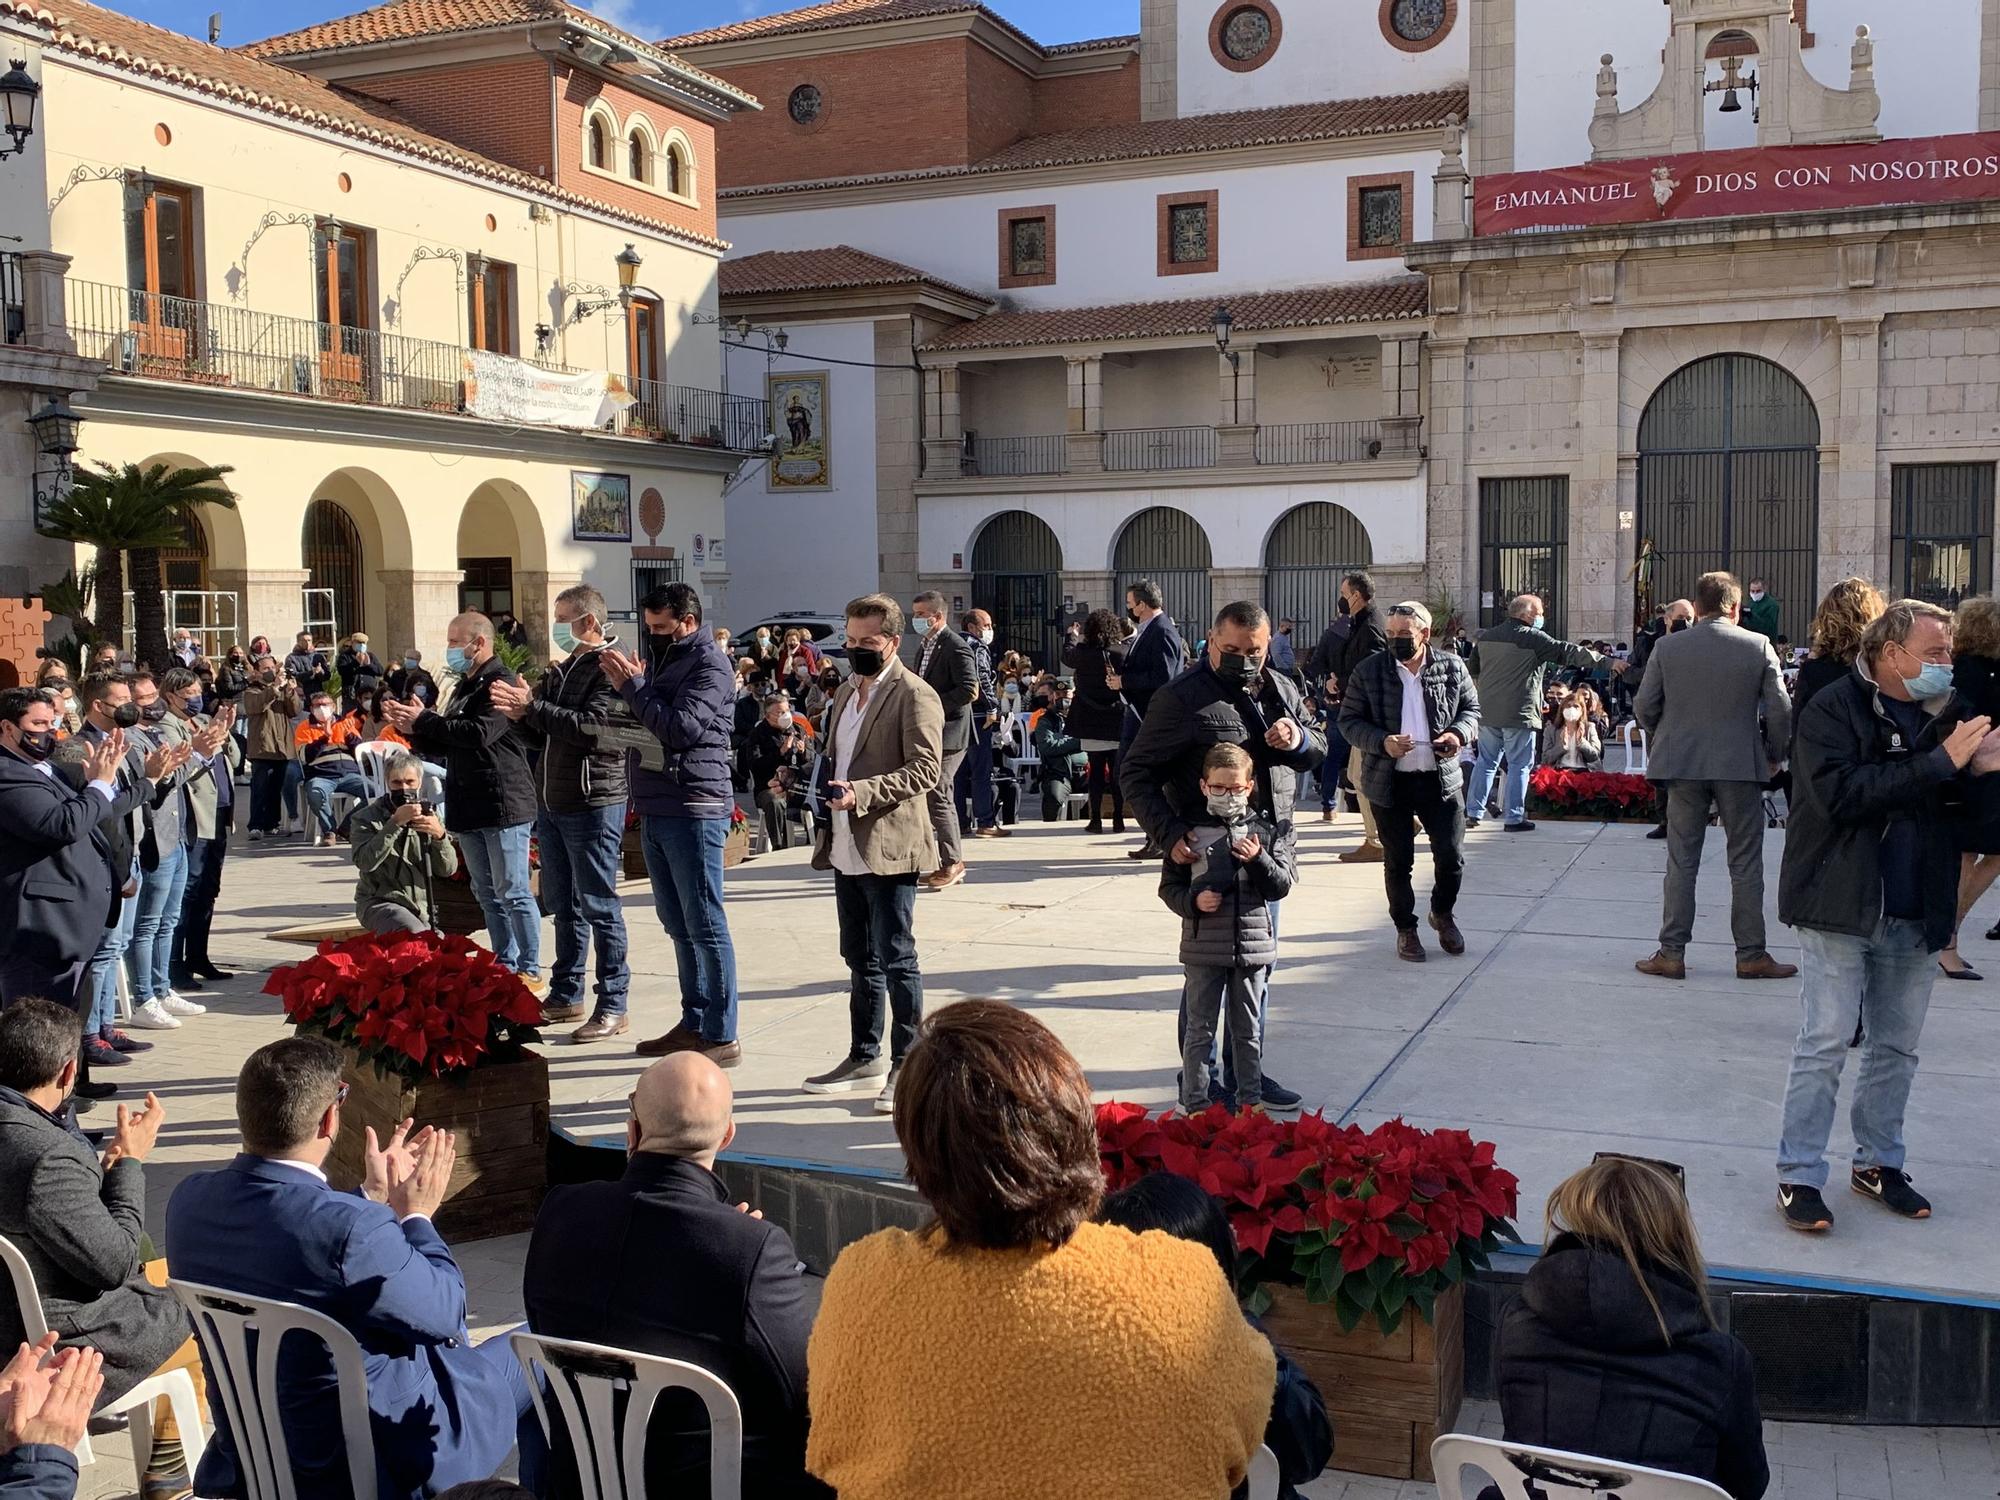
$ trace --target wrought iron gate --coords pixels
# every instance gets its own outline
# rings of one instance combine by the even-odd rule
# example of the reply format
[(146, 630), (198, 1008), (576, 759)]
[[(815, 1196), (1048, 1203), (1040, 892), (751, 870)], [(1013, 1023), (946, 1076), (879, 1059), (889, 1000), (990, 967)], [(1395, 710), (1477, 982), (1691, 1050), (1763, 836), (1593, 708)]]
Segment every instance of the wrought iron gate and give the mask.
[(1817, 600), (1818, 415), (1806, 388), (1780, 366), (1755, 356), (1730, 353), (1695, 361), (1668, 377), (1648, 403), (1639, 424), (1638, 523), (1641, 567), (1635, 603), (1635, 624), (1649, 617), (1653, 606), (1691, 595), (1698, 576), (1711, 570), (1729, 570), (1743, 583), (1763, 577), (1796, 636)]
[(1311, 502), (1288, 511), (1273, 528), (1265, 547), (1264, 603), (1272, 618), (1274, 631), (1280, 619), (1295, 621), (1294, 640), (1308, 650), (1334, 618), (1340, 583), (1348, 574), (1366, 568), (1372, 561), (1372, 545), (1365, 527), (1349, 510), (1329, 502)]
[(1522, 593), (1536, 594), (1544, 606), (1546, 630), (1559, 637), (1565, 634), (1565, 584), (1567, 549), (1567, 478), (1563, 476), (1480, 480), (1480, 626), (1493, 625), (1504, 617), (1509, 602)]
[(354, 519), (336, 502), (324, 498), (312, 501), (305, 515), (302, 540), (302, 563), (309, 575), (305, 588), (329, 590), (333, 599), (331, 613), (337, 638), (364, 628), (362, 543)]
[(1039, 518), (1026, 511), (1007, 511), (989, 520), (977, 535), (972, 552), (972, 605), (986, 610), (994, 619), (994, 654), (1013, 649), (1026, 655), (1039, 667), (1057, 667), (1060, 653), (1061, 548), (1052, 530)]
[(1153, 507), (1132, 518), (1120, 532), (1114, 551), (1116, 609), (1123, 610), (1126, 591), (1141, 580), (1149, 579), (1161, 587), (1165, 609), (1190, 647), (1206, 636), (1213, 615), (1210, 543), (1199, 523), (1187, 513), (1170, 507)]
[(1995, 464), (1989, 463), (1896, 465), (1892, 469), (1891, 587), (1895, 592), (1954, 609), (1966, 596), (1985, 592), (1991, 587), (1995, 494)]

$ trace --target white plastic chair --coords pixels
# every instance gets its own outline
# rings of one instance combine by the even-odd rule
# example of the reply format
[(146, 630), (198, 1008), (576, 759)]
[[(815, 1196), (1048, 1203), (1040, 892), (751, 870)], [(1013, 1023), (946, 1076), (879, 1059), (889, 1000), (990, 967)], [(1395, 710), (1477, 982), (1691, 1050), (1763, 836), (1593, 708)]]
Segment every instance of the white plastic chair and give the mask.
[(361, 1351), (352, 1334), (333, 1319), (303, 1306), (171, 1278), (169, 1284), (189, 1311), (213, 1376), (212, 1389), (223, 1401), (249, 1500), (298, 1500), (298, 1488), (280, 1416), (277, 1361), (286, 1335), (295, 1332), (319, 1339), (327, 1347), (336, 1375), (340, 1419), (353, 1500), (377, 1500), (376, 1464)]
[(741, 1407), (727, 1384), (712, 1373), (691, 1363), (594, 1344), (551, 1339), (519, 1331), (510, 1337), (513, 1349), (526, 1375), (538, 1420), (553, 1446), (554, 1438), (545, 1393), (554, 1397), (568, 1435), (582, 1500), (645, 1500), (645, 1460), (650, 1416), (661, 1391), (676, 1388), (692, 1390), (706, 1406), (710, 1425), (710, 1495), (713, 1500), (740, 1500), (743, 1438)]
[[(1560, 1500), (1566, 1496), (1614, 1495), (1620, 1500), (1727, 1500), (1727, 1492), (1710, 1482), (1681, 1474), (1579, 1454), (1467, 1435), (1446, 1434), (1432, 1444), (1432, 1461), (1440, 1500), (1464, 1500), (1492, 1483), (1506, 1500)], [(1483, 1477), (1466, 1489), (1462, 1471), (1469, 1466)]]
[(1273, 1451), (1266, 1445), (1261, 1444), (1250, 1465), (1247, 1481), (1247, 1500), (1275, 1500), (1279, 1492), (1280, 1472), (1278, 1461)]
[[(1647, 735), (1635, 720), (1629, 720), (1622, 726), (1621, 739), (1625, 754), (1625, 773), (1644, 776), (1648, 765)], [(1635, 763), (1634, 740), (1635, 733), (1637, 738), (1636, 765)]]
[[(146, 1473), (153, 1447), (153, 1401), (166, 1396), (179, 1428), (190, 1475), (194, 1472), (206, 1444), (195, 1387), (189, 1371), (180, 1369), (146, 1379), (118, 1400), (100, 1408), (96, 1415), (128, 1413), (137, 1473)], [(22, 1251), (10, 1241), (0, 1236), (0, 1257), (10, 1274), (26, 1342), (34, 1345), (49, 1331), (32, 1270)], [(94, 1464), (94, 1454), (87, 1434), (79, 1439), (74, 1451), (80, 1464)]]
[(359, 743), (355, 747), (355, 754), (368, 799), (372, 801), (386, 795), (388, 789), (386, 781), (386, 761), (389, 756), (406, 748), (393, 741), (385, 739)]

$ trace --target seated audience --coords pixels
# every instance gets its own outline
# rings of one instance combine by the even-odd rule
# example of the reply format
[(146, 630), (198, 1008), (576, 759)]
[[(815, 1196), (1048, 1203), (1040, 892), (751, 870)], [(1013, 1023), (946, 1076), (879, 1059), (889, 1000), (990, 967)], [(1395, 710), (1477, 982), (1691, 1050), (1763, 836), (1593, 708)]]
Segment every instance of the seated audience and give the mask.
[(1759, 1500), (1769, 1481), (1751, 1354), (1737, 1338), (1716, 1328), (1708, 1305), (1705, 1270), (1689, 1206), (1679, 1185), (1662, 1168), (1625, 1158), (1606, 1158), (1571, 1176), (1553, 1191), (1547, 1205), (1548, 1244), (1499, 1328), (1497, 1358), (1499, 1394), (1507, 1441), (1578, 1452), (1688, 1474), (1718, 1484), (1737, 1500)]
[[(186, 1312), (163, 1280), (150, 1281), (141, 1254), (145, 1214), (144, 1161), (156, 1141), (166, 1111), (150, 1093), (140, 1111), (119, 1107), (116, 1131), (101, 1154), (89, 1145), (66, 1108), (77, 1078), (79, 1033), (75, 1012), (40, 999), (26, 997), (0, 1012), (0, 1232), (22, 1253), (33, 1271), (44, 1317), (64, 1348), (92, 1347), (103, 1360), (103, 1401), (114, 1400), (164, 1369), (194, 1367), (196, 1353)], [(144, 1483), (147, 1494), (184, 1494), (188, 1483), (175, 1427), (165, 1426)], [(0, 1299), (0, 1347), (16, 1343), (26, 1336), (11, 1297)]]
[[(1237, 1251), (1227, 1212), (1216, 1198), (1188, 1179), (1164, 1172), (1152, 1174), (1106, 1198), (1097, 1217), (1098, 1222), (1120, 1226), (1140, 1235), (1153, 1229), (1203, 1246), (1213, 1254), (1226, 1279), (1234, 1282)], [(1280, 1474), (1278, 1500), (1297, 1500), (1296, 1486), (1318, 1477), (1332, 1457), (1334, 1433), (1322, 1396), (1309, 1378), (1274, 1345), (1278, 1365), (1274, 1397), (1263, 1440), (1278, 1459)]]
[(1540, 746), (1540, 765), (1567, 769), (1594, 769), (1601, 763), (1603, 751), (1601, 731), (1591, 712), (1595, 696), (1586, 688), (1580, 688), (1567, 696), (1555, 713), (1545, 719)]
[(335, 842), (332, 798), (336, 795), (364, 798), (366, 789), (353, 748), (362, 738), (360, 716), (337, 717), (333, 700), (324, 692), (315, 692), (310, 699), (307, 718), (294, 729), (293, 741), (302, 771), (305, 798), (315, 821), (313, 845), (330, 847)]
[(434, 925), (434, 882), (450, 878), (459, 867), (456, 849), (434, 809), (427, 811), (422, 795), (423, 765), (413, 753), (397, 752), (384, 763), (389, 792), (358, 810), (350, 824), (350, 854), (358, 873), (356, 896), (357, 919), (371, 932), (424, 932)]
[(749, 783), (764, 820), (766, 833), (772, 849), (788, 849), (791, 842), (791, 808), (803, 805), (807, 776), (812, 760), (810, 725), (802, 726), (794, 716), (789, 698), (778, 693), (765, 701), (762, 719), (750, 733), (745, 750), (749, 767)]
[[(830, 1497), (830, 1491), (806, 1474), (806, 1345), (813, 1317), (798, 1256), (785, 1231), (735, 1203), (712, 1167), (735, 1134), (731, 1085), (724, 1071), (700, 1054), (681, 1051), (652, 1064), (637, 1081), (627, 1128), (628, 1165), (621, 1180), (552, 1188), (542, 1206), (528, 1252), (523, 1281), (529, 1328), (536, 1333), (695, 1362), (726, 1380), (741, 1405), (744, 1424), (743, 1493), (760, 1497)], [(644, 1488), (653, 1496), (706, 1495), (709, 1487), (708, 1417), (697, 1397), (668, 1392), (654, 1408)]]
[[(536, 1489), (545, 1455), (524, 1375), (503, 1336), (474, 1349), (467, 1329), (465, 1280), (430, 1220), (445, 1197), (456, 1155), (450, 1132), (396, 1130), (384, 1145), (367, 1132), (366, 1179), (360, 1193), (335, 1192), (323, 1169), (342, 1122), (341, 1051), (324, 1039), (294, 1035), (257, 1049), (239, 1072), (234, 1098), (245, 1150), (223, 1169), (192, 1174), (173, 1192), (166, 1214), (166, 1248), (177, 1279), (303, 1305), (339, 1321), (361, 1345), (377, 1470), (378, 1500), (408, 1500), (495, 1473), (519, 1437), (523, 1482)], [(279, 1409), (301, 1495), (346, 1494), (346, 1451), (330, 1362), (320, 1345), (306, 1339), (289, 1347), (279, 1366)], [(240, 1500), (247, 1492), (226, 1415), (218, 1404), (214, 1434), (195, 1477), (198, 1495)]]
[(22, 1344), (0, 1373), (0, 1493), (7, 1500), (74, 1500), (79, 1474), (75, 1448), (84, 1436), (104, 1382), (101, 1353), (81, 1346), (54, 1352), (54, 1332), (35, 1345)]
[(927, 1017), (899, 1075), (893, 1114), (909, 1177), (936, 1217), (924, 1231), (882, 1230), (847, 1247), (831, 1270), (808, 1350), (811, 1421), (806, 1467), (848, 1500), (974, 1495), (986, 1500), (1045, 1500), (1052, 1494), (1214, 1500), (1244, 1480), (1270, 1413), (1276, 1361), (1266, 1340), (1247, 1324), (1211, 1255), (1199, 1245), (1089, 1222), (1104, 1193), (1090, 1087), (1076, 1061), (1037, 1019), (1000, 1002), (968, 999)]
[(1088, 782), (1089, 760), (1081, 739), (1071, 732), (1069, 721), (1071, 698), (1068, 683), (1059, 681), (1051, 688), (1047, 706), (1036, 715), (1029, 737), (1038, 762), (1042, 820), (1059, 821), (1066, 815), (1071, 798), (1078, 785)]

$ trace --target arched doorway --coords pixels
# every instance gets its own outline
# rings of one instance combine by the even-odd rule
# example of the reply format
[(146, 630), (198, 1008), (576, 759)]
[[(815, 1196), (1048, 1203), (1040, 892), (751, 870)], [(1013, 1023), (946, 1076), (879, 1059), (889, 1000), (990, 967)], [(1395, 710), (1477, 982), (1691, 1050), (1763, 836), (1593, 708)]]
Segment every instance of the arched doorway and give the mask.
[(304, 518), (301, 547), (302, 565), (309, 575), (305, 587), (309, 590), (325, 590), (331, 593), (331, 610), (326, 609), (327, 594), (308, 593), (306, 615), (310, 626), (333, 641), (365, 626), (363, 606), (363, 553), (360, 532), (352, 516), (338, 502), (323, 498), (310, 502)]
[(1264, 554), (1264, 602), (1272, 618), (1274, 631), (1280, 619), (1295, 621), (1294, 639), (1313, 643), (1335, 617), (1339, 586), (1344, 576), (1372, 564), (1372, 545), (1365, 527), (1351, 511), (1329, 502), (1313, 502), (1295, 507), (1280, 518), (1267, 539)]
[(1743, 583), (1760, 576), (1795, 621), (1809, 614), (1816, 595), (1820, 423), (1812, 399), (1800, 382), (1773, 362), (1740, 353), (1696, 360), (1668, 378), (1648, 402), (1639, 423), (1638, 522), (1640, 545), (1634, 624), (1644, 623), (1656, 605), (1690, 595), (1700, 574), (1727, 569)]
[(1169, 507), (1153, 507), (1134, 516), (1119, 533), (1114, 549), (1113, 566), (1116, 577), (1116, 609), (1123, 610), (1126, 590), (1143, 579), (1150, 579), (1161, 587), (1166, 612), (1172, 617), (1190, 646), (1206, 636), (1211, 617), (1211, 580), (1212, 554), (1208, 538), (1199, 523), (1185, 512)]
[(993, 615), (996, 653), (1011, 649), (1029, 656), (1038, 667), (1051, 668), (1057, 665), (1060, 648), (1062, 554), (1057, 537), (1044, 521), (1028, 512), (1016, 510), (998, 514), (983, 525), (972, 548), (972, 604)]

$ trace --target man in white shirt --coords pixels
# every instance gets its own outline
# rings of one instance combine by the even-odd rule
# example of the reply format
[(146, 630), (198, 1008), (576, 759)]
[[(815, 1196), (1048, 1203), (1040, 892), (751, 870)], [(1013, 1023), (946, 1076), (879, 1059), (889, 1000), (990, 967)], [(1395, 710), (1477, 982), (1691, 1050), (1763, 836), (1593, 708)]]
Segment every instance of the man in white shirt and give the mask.
[[(846, 651), (853, 673), (829, 705), (822, 794), (832, 822), (814, 855), (814, 868), (833, 871), (841, 953), (850, 970), (850, 1052), (835, 1068), (805, 1080), (806, 1092), (823, 1094), (878, 1091), (877, 1112), (890, 1112), (898, 1070), (922, 1016), (922, 983), (912, 927), (919, 878), (938, 869), (938, 851), (926, 794), (939, 783), (944, 709), (937, 693), (897, 658), (905, 618), (897, 600), (878, 594), (855, 599), (846, 610)], [(889, 1060), (881, 1057), (885, 1009), (892, 1018)]]
[(1415, 822), (1422, 822), (1431, 847), (1435, 876), (1429, 919), (1446, 954), (1462, 954), (1466, 945), (1453, 917), (1463, 872), (1464, 802), (1459, 752), (1478, 735), (1479, 705), (1468, 668), (1454, 652), (1430, 650), (1432, 619), (1425, 604), (1407, 600), (1388, 609), (1386, 623), (1387, 650), (1366, 658), (1343, 684), (1341, 732), (1362, 754), (1361, 792), (1373, 807), (1384, 854), (1384, 876), (1391, 916), (1398, 931), (1398, 957), (1420, 963), (1427, 957), (1419, 934), (1412, 881), (1415, 853)]

